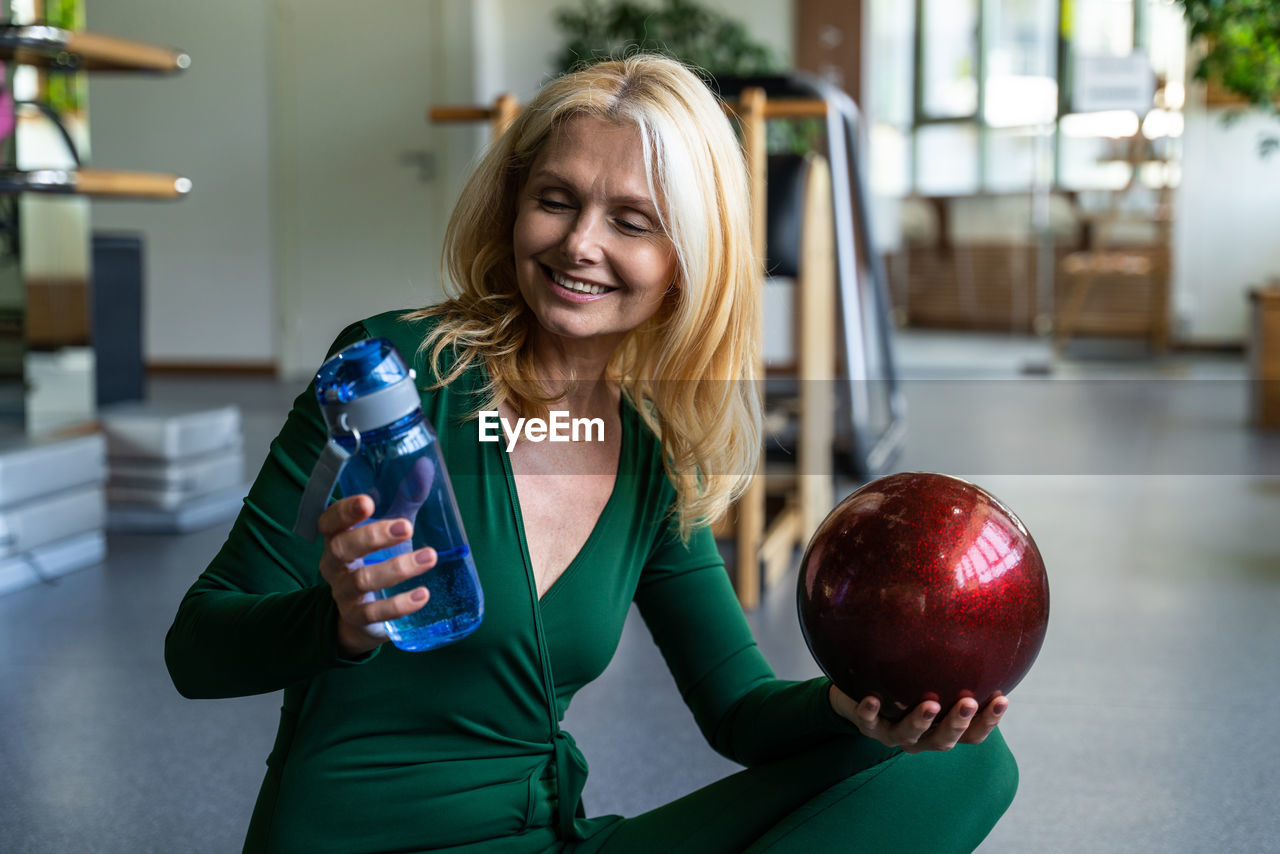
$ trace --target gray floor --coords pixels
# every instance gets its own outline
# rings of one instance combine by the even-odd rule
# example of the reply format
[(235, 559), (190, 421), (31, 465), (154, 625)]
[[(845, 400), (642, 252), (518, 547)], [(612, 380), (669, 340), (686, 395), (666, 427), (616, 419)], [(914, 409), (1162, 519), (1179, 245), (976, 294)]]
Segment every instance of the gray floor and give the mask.
[[(1280, 852), (1280, 748), (1272, 723), (1280, 695), (1280, 440), (1246, 428), (1247, 383), (1240, 358), (1125, 358), (1095, 350), (1055, 363), (1036, 340), (913, 334), (898, 342), (910, 413), (907, 443), (894, 468), (948, 471), (978, 480), (1017, 510), (1039, 542), (1051, 575), (1052, 613), (1048, 637), (1037, 664), (1016, 692), (1003, 730), (1021, 765), (1021, 787), (1013, 806), (982, 852)], [(219, 545), (226, 526), (183, 536), (112, 536), (107, 564), (0, 598), (0, 852), (238, 851), (274, 730), (278, 696), (199, 702), (179, 698), (163, 670), (161, 641), (180, 595)], [(594, 766), (586, 797), (590, 811), (636, 814), (734, 769), (702, 744), (641, 624), (631, 620), (611, 669), (577, 697), (566, 722)], [(155, 400), (238, 401), (245, 414), (249, 457), (259, 459), (293, 392), (268, 381), (169, 379), (152, 384)], [(749, 619), (778, 674), (797, 679), (817, 673), (799, 635), (790, 580), (772, 589)]]

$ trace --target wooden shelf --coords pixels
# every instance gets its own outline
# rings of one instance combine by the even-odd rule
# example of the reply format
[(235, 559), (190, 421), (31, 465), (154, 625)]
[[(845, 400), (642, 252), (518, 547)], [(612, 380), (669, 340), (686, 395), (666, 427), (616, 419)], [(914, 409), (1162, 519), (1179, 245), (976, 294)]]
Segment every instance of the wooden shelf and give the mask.
[(45, 25), (11, 25), (0, 25), (0, 60), (35, 66), (58, 71), (95, 71), (177, 73), (189, 67), (191, 60), (185, 52), (174, 49), (87, 31), (73, 31)]
[(190, 179), (175, 174), (118, 170), (86, 169), (72, 170), (50, 169), (25, 171), (15, 170), (0, 170), (0, 194), (36, 193), (58, 195), (78, 195), (104, 198), (161, 200), (182, 198), (191, 191)]

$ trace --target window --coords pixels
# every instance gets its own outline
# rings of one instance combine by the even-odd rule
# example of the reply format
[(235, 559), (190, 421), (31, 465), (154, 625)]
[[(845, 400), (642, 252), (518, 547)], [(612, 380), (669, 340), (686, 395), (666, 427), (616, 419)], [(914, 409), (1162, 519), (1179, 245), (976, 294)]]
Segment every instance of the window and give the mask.
[(975, 115), (978, 107), (980, 53), (979, 48), (980, 0), (922, 0), (921, 7), (918, 65), (920, 69), (920, 83), (917, 89), (919, 119), (969, 118)]
[[(1186, 60), (1186, 35), (1180, 9), (1170, 0), (915, 0), (914, 4), (871, 0), (873, 58), (868, 107), (877, 122), (871, 133), (873, 175), (886, 166), (891, 177), (878, 179), (878, 191), (897, 186), (922, 196), (1026, 192), (1038, 187), (1078, 190), (1111, 188), (1127, 181), (1128, 166), (1114, 161), (1115, 140), (1141, 131), (1167, 149), (1181, 134), (1182, 83)], [(1167, 83), (1158, 91), (1156, 109), (1149, 109), (1150, 100), (1128, 92), (1144, 76)], [(1122, 108), (1101, 110), (1082, 96), (1115, 91)], [(906, 51), (913, 57), (905, 71), (913, 80), (908, 98), (890, 81), (900, 81)]]

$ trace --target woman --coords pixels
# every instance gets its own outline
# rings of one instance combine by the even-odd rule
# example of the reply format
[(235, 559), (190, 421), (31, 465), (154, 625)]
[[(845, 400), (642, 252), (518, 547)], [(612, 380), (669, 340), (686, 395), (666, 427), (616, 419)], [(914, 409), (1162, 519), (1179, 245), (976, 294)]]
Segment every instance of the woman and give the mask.
[[(751, 369), (759, 272), (748, 237), (748, 197), (741, 153), (717, 102), (695, 75), (671, 60), (637, 55), (549, 83), (485, 157), (465, 189), (446, 234), (447, 267), (455, 297), (437, 308), (370, 318), (343, 331), (335, 348), (366, 336), (389, 336), (404, 354), (415, 353), (424, 411), (439, 433), (487, 601), (485, 621), (470, 638), (423, 654), (388, 647), (378, 625), (423, 607), (432, 583), (384, 600), (367, 596), (431, 569), (436, 557), (430, 547), (366, 567), (361, 557), (410, 540), (410, 520), (367, 521), (373, 504), (365, 495), (338, 499), (321, 516), (322, 549), (288, 533), (303, 485), (326, 437), (313, 394), (300, 395), (223, 549), (185, 597), (167, 640), (165, 659), (183, 695), (215, 698), (284, 689), (280, 727), (245, 845), (248, 851), (640, 851), (969, 850), (980, 841), (1011, 800), (1017, 771), (995, 728), (1004, 698), (981, 711), (964, 699), (934, 727), (939, 705), (925, 702), (897, 725), (878, 718), (874, 697), (855, 703), (825, 680), (777, 681), (754, 645), (705, 522), (724, 511), (752, 469), (760, 443)], [(587, 817), (580, 801), (587, 763), (559, 723), (575, 690), (604, 671), (634, 600), (708, 742), (749, 769), (641, 817)], [(481, 443), (476, 414), (493, 409), (509, 420), (555, 410), (604, 421), (598, 442)]]

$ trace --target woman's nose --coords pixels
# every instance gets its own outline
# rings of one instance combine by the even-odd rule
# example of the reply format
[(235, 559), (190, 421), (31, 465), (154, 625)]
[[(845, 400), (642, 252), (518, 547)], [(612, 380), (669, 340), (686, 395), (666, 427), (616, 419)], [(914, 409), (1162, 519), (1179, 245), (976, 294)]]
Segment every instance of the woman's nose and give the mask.
[(602, 258), (601, 229), (603, 224), (597, 216), (584, 212), (575, 218), (571, 227), (564, 237), (563, 248), (567, 259), (576, 264), (589, 264), (599, 262)]

